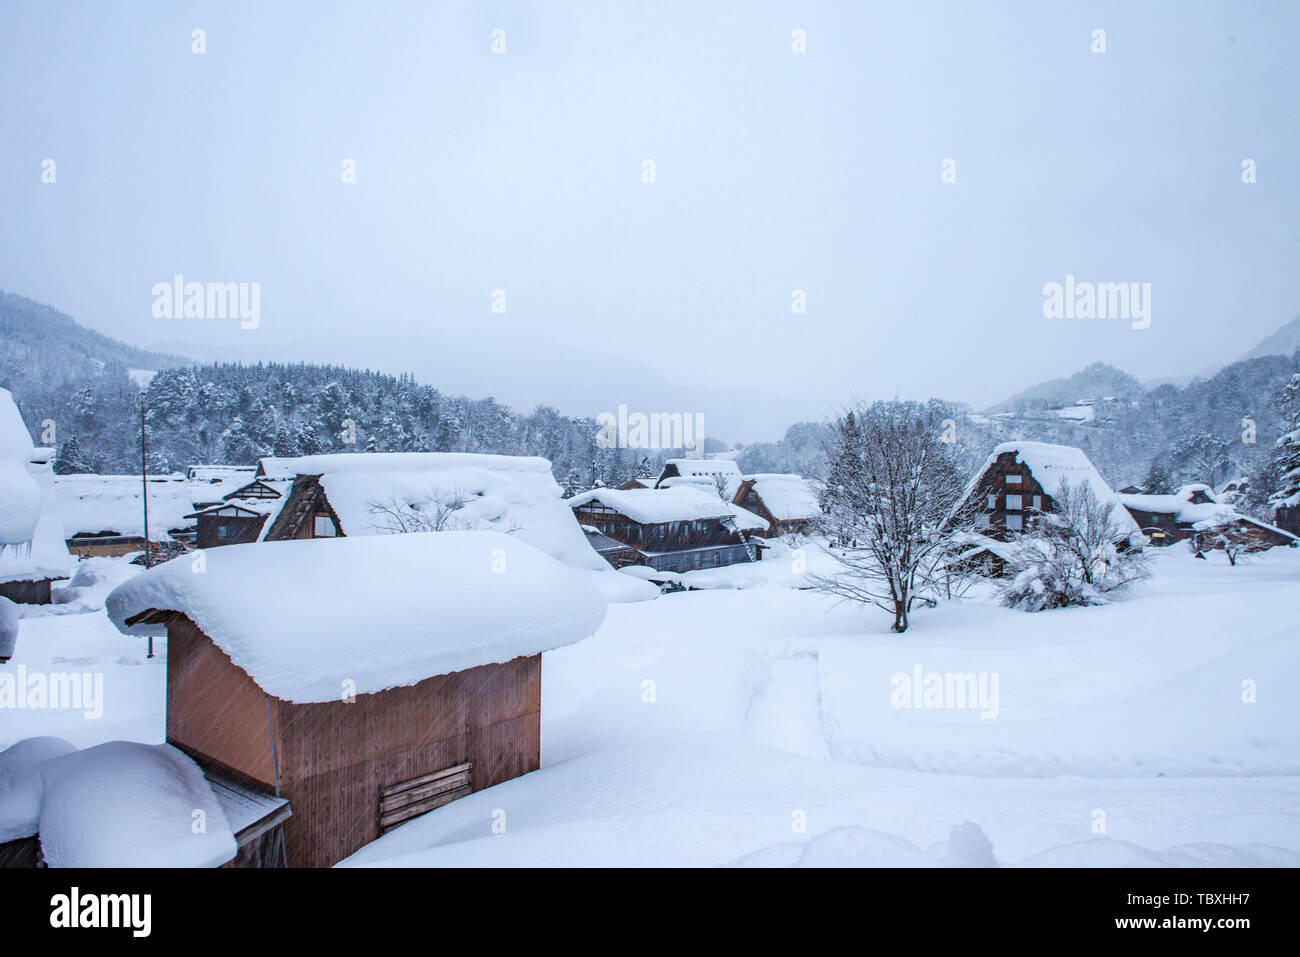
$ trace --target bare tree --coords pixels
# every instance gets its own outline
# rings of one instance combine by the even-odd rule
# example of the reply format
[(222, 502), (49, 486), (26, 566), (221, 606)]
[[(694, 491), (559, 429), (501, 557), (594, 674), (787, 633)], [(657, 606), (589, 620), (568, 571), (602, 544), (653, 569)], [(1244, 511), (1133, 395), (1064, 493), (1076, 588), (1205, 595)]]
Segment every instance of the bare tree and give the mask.
[(1233, 567), (1249, 555), (1267, 548), (1267, 543), (1246, 528), (1239, 517), (1230, 513), (1224, 513), (1207, 522), (1203, 528), (1198, 524), (1191, 545), (1194, 554), (1211, 549), (1221, 549)]
[(932, 605), (945, 593), (935, 574), (947, 566), (956, 524), (948, 521), (964, 487), (953, 444), (943, 442), (943, 422), (949, 411), (941, 405), (890, 401), (850, 410), (829, 428), (826, 451), (828, 472), (819, 492), (824, 514), (819, 527), (833, 538), (830, 553), (841, 566), (836, 574), (813, 577), (815, 587), (846, 600), (872, 604), (894, 614), (893, 631), (901, 633), (908, 629), (910, 612), (918, 599)]
[(1139, 543), (1130, 541), (1131, 527), (1123, 520), (1122, 507), (1116, 500), (1100, 500), (1089, 483), (1075, 485), (1063, 480), (1054, 497), (1055, 511), (1040, 514), (1030, 530), (1013, 540), (1011, 556), (1007, 563), (1009, 581), (1000, 589), (1004, 604), (1032, 611), (1063, 607), (1106, 603), (1108, 593), (1117, 592), (1149, 577), (1149, 562)]
[(376, 529), (386, 533), (407, 533), (440, 531), (469, 528), (469, 524), (456, 515), (467, 503), (468, 498), (458, 490), (447, 493), (431, 493), (423, 499), (410, 500), (393, 497), (382, 500), (372, 500), (367, 503), (368, 512), (376, 516)]
[(715, 490), (721, 500), (727, 502), (731, 502), (731, 496), (729, 493), (729, 482), (726, 474), (719, 472), (712, 475)]

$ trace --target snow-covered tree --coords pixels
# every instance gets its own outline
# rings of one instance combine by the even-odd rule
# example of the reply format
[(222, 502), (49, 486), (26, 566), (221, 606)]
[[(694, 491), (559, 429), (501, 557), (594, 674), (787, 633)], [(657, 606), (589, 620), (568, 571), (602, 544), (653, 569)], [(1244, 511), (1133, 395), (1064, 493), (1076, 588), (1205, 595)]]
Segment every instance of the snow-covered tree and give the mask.
[(836, 573), (814, 578), (816, 588), (843, 599), (875, 605), (894, 614), (893, 630), (900, 633), (908, 629), (910, 613), (917, 599), (933, 604), (940, 596), (940, 587), (934, 576), (950, 547), (956, 523), (946, 522), (965, 485), (952, 445), (943, 442), (945, 411), (941, 405), (890, 401), (848, 411), (830, 430), (826, 458), (831, 468), (821, 488), (821, 501), (826, 513), (821, 527), (839, 542), (830, 552), (840, 566)]
[(1139, 548), (1120, 549), (1130, 533), (1118, 502), (1100, 500), (1087, 482), (1075, 485), (1063, 480), (1055, 498), (1056, 511), (1042, 514), (1031, 530), (1013, 540), (1007, 566), (1008, 580), (1001, 588), (1001, 599), (1007, 605), (1029, 611), (1107, 603), (1108, 595), (1149, 577), (1149, 560)]
[(1168, 470), (1159, 458), (1153, 458), (1146, 475), (1142, 482), (1142, 486), (1146, 494), (1157, 495), (1172, 494), (1175, 490)]
[(1250, 554), (1266, 549), (1269, 545), (1247, 529), (1237, 517), (1229, 511), (1197, 527), (1190, 544), (1194, 554), (1209, 550), (1222, 550), (1233, 567)]
[(1300, 372), (1296, 372), (1278, 396), (1278, 405), (1283, 413), (1286, 431), (1277, 441), (1270, 462), (1271, 493), (1267, 504), (1273, 509), (1300, 506)]

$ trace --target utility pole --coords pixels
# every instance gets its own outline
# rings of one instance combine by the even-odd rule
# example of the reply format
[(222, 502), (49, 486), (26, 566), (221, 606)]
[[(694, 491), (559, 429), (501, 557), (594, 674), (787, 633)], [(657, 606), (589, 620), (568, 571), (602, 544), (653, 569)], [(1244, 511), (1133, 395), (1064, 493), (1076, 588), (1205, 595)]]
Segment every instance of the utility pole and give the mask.
[[(145, 569), (151, 568), (152, 562), (148, 520), (147, 491), (147, 454), (145, 420), (146, 402), (143, 390), (140, 395), (141, 464), (142, 496), (145, 552), (144, 553)], [(154, 658), (153, 643), (153, 637), (151, 633), (148, 637), (148, 647), (147, 658)]]

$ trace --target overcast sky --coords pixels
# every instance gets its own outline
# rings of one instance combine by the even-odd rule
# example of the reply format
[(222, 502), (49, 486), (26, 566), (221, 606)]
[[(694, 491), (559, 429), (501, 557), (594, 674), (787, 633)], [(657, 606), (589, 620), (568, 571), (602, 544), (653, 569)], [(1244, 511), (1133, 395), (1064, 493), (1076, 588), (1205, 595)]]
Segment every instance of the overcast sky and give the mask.
[[(730, 439), (767, 439), (849, 397), (942, 396), (984, 406), (1034, 382), (1104, 359), (1142, 378), (1197, 372), (1233, 359), (1300, 311), (1300, 3), (767, 3), (745, 2), (66, 3), (2, 1), (0, 17), (0, 288), (49, 303), (91, 327), (137, 345), (187, 348), (196, 354), (329, 360), (413, 374), (444, 390), (591, 415), (627, 403), (645, 411), (703, 411)], [(260, 282), (260, 327), (247, 331), (229, 319), (156, 319), (152, 286), (179, 273), (190, 281)], [(1044, 319), (1044, 283), (1078, 281), (1151, 283), (1151, 325), (1142, 331), (1121, 319)], [(1242, 160), (1255, 160), (1258, 182), (1242, 184)], [(806, 290), (807, 313), (791, 312), (794, 289)], [(506, 314), (491, 313), (494, 289), (505, 289)], [(806, 31), (806, 54), (792, 53), (793, 30)], [(205, 30), (206, 53), (192, 53), (192, 30)], [(940, 181), (944, 160), (955, 160), (956, 183)], [(1106, 53), (1092, 53), (1094, 29), (1105, 30)], [(43, 160), (55, 160), (56, 182), (42, 183)], [(356, 161), (356, 184), (341, 182), (346, 159)], [(644, 160), (654, 160), (655, 183), (643, 183)], [(499, 28), (507, 51), (491, 52)]]

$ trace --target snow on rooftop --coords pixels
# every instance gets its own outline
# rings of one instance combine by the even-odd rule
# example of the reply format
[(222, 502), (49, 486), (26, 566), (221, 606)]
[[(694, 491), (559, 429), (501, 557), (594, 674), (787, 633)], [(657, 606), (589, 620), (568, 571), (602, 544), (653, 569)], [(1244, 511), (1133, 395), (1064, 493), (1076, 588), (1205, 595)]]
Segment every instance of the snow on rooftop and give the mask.
[[(205, 551), (206, 572), (196, 573), (187, 557), (167, 562), (121, 585), (106, 598), (109, 618), (125, 634), (148, 630), (128, 627), (124, 620), (150, 609), (178, 611), (188, 617), (267, 693), (292, 702), (338, 701), (348, 680), (358, 695), (413, 684), (429, 677), (535, 654), (577, 642), (593, 633), (605, 617), (604, 600), (589, 579), (514, 536), (480, 530), (255, 543), (225, 546)], [(594, 556), (572, 516), (568, 517), (583, 547)]]
[(345, 453), (291, 458), (262, 458), (259, 470), (269, 476), (318, 475), (329, 502), (337, 514), (344, 536), (387, 534), (399, 526), (399, 518), (381, 509), (395, 509), (413, 525), (435, 523), (452, 530), (487, 530), (507, 532), (572, 566), (605, 572), (609, 566), (590, 548), (567, 506), (547, 460), (541, 457), (456, 453)]
[[(1237, 513), (1231, 506), (1219, 503), (1216, 495), (1207, 484), (1191, 484), (1179, 488), (1175, 493), (1163, 495), (1133, 494), (1118, 494), (1119, 499), (1126, 507), (1143, 511), (1173, 515), (1176, 522), (1193, 524), (1232, 516)], [(1212, 501), (1193, 504), (1192, 499), (1198, 491), (1203, 493)]]
[(745, 480), (754, 480), (754, 489), (767, 508), (778, 521), (815, 518), (822, 514), (816, 495), (809, 481), (798, 474), (766, 473), (745, 476)]
[[(113, 741), (52, 758), (37, 766), (43, 782), (38, 829), (43, 857), (50, 867), (216, 867), (234, 858), (238, 848), (221, 806), (197, 764), (184, 753), (167, 744), (152, 745), (123, 741)], [(201, 812), (204, 828), (195, 833), (196, 812)]]
[[(101, 532), (111, 532), (124, 536), (144, 536), (142, 484), (140, 476), (76, 474), (55, 476), (53, 486), (64, 530), (69, 538), (79, 534), (95, 535)], [(150, 476), (147, 485), (150, 537), (154, 540), (166, 539), (168, 529), (188, 527), (193, 522), (185, 516), (194, 511), (190, 485), (178, 476)]]
[(672, 485), (653, 490), (629, 489), (594, 489), (577, 495), (567, 500), (568, 507), (576, 508), (596, 500), (641, 524), (657, 524), (666, 522), (734, 518), (738, 527), (743, 530), (762, 530), (767, 528), (767, 522), (745, 509), (722, 500), (713, 490), (691, 485)]

